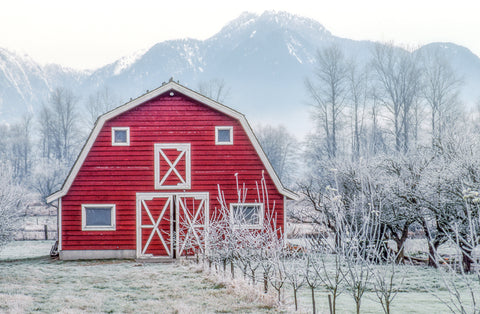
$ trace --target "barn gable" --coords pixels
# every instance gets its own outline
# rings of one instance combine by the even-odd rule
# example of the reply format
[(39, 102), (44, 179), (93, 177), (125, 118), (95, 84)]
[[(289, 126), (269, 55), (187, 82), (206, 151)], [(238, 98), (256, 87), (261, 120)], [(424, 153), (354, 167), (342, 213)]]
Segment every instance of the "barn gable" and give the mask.
[(69, 190), (81, 167), (106, 122), (155, 98), (163, 94), (175, 95), (176, 92), (184, 95), (209, 107), (227, 115), (239, 121), (243, 129), (247, 134), (249, 139), (254, 147), (256, 152), (262, 161), (267, 171), (274, 182), (277, 189), (281, 194), (290, 199), (297, 199), (298, 195), (284, 187), (261, 147), (250, 126), (244, 115), (237, 111), (212, 100), (171, 80), (160, 87), (137, 98), (99, 117), (88, 139), (60, 190), (47, 197), (47, 203), (52, 202), (66, 195)]

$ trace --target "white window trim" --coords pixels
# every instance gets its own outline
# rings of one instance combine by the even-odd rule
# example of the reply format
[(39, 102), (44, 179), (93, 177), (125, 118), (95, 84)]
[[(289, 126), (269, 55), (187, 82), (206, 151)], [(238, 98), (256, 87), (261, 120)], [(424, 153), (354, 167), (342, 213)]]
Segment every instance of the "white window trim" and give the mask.
[[(233, 145), (233, 126), (216, 126), (215, 129), (215, 144), (218, 145)], [(229, 130), (230, 132), (230, 140), (227, 142), (219, 142), (218, 137), (219, 130)]]
[[(230, 213), (232, 221), (232, 225), (234, 229), (261, 229), (263, 228), (264, 218), (264, 204), (262, 203), (231, 203), (230, 206)], [(259, 223), (254, 225), (243, 225), (235, 224), (233, 210), (234, 206), (260, 206), (259, 213)]]
[[(111, 134), (112, 146), (130, 146), (130, 128), (128, 127), (112, 127), (111, 130)], [(119, 143), (115, 142), (115, 131), (126, 131), (126, 139), (127, 139), (126, 143)]]
[[(82, 204), (82, 231), (115, 231), (116, 229), (116, 208), (115, 204)], [(107, 208), (107, 207), (111, 208), (111, 225), (109, 226), (87, 226), (86, 223), (86, 209), (90, 207), (102, 207)]]
[[(154, 144), (154, 180), (155, 189), (160, 190), (185, 189), (191, 189), (191, 148), (190, 143), (167, 143), (165, 144)], [(185, 174), (184, 183), (179, 183), (175, 185), (165, 185), (161, 182), (163, 178), (160, 172), (164, 168), (160, 166), (160, 151), (163, 149), (176, 149), (179, 151), (184, 152), (184, 156), (181, 158), (185, 158)], [(170, 167), (169, 165), (165, 172), (169, 171)], [(170, 160), (173, 165), (176, 161)]]

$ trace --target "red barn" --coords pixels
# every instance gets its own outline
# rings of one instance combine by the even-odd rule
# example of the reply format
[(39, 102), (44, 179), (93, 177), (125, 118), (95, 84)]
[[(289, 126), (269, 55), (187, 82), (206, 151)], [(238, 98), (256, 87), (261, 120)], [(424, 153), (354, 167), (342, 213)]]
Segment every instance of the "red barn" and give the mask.
[[(208, 225), (209, 219), (221, 205), (219, 199), (224, 199), (232, 212), (237, 211), (247, 213), (247, 219), (241, 223), (247, 228), (259, 228), (268, 208), (273, 210), (277, 228), (285, 229), (284, 200), (297, 198), (296, 194), (284, 188), (253, 133), (245, 117), (240, 113), (174, 82), (170, 82), (101, 116), (98, 120), (61, 190), (49, 196), (47, 202), (58, 200), (58, 248), (61, 259), (117, 258), (167, 257), (181, 256), (187, 254), (186, 241), (195, 241), (198, 230)], [(268, 194), (267, 201), (256, 192), (262, 178)], [(245, 199), (239, 200), (238, 185), (247, 192)]]

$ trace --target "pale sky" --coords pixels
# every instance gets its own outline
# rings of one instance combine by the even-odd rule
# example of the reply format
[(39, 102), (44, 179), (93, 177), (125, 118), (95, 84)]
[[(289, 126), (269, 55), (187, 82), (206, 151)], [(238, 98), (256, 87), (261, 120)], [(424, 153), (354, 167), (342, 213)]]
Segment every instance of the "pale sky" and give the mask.
[(226, 0), (169, 1), (159, 0), (112, 1), (108, 0), (35, 0), (0, 0), (0, 47), (27, 54), (40, 63), (55, 63), (79, 69), (94, 69), (115, 61), (119, 58), (150, 47), (161, 41), (188, 37), (202, 40), (211, 37), (227, 23), (246, 11), (260, 14), (266, 10), (285, 11), (317, 20), (336, 36), (360, 40), (392, 41), (396, 43), (413, 47), (436, 41), (450, 41), (467, 47), (480, 56), (480, 1), (468, 0), (329, 0), (271, 0), (267, 1), (255, 0), (230, 1)]

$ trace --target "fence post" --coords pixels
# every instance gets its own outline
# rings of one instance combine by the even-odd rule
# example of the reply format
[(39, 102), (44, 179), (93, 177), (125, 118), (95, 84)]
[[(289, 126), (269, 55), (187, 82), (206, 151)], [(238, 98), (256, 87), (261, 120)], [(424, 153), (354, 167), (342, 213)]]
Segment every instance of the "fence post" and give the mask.
[(330, 314), (333, 314), (333, 310), (332, 305), (331, 295), (329, 293), (328, 296), (328, 300), (329, 304)]

